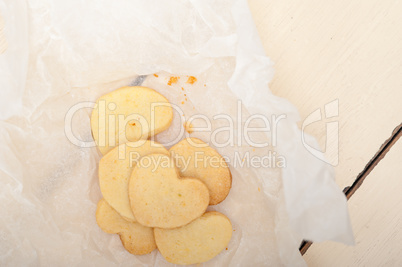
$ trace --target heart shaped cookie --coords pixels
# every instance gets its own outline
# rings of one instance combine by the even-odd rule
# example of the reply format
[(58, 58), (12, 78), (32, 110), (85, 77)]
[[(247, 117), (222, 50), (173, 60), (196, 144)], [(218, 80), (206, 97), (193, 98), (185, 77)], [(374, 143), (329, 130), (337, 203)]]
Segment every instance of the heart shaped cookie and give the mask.
[(209, 204), (214, 205), (223, 201), (227, 196), (231, 187), (231, 174), (226, 162), (222, 156), (215, 150), (199, 139), (195, 138), (187, 138), (174, 145), (169, 151), (176, 164), (181, 176), (185, 177), (185, 176), (197, 178), (203, 182), (209, 189), (210, 200)]
[(133, 169), (129, 183), (129, 195), (131, 207), (135, 217), (138, 222), (149, 227), (172, 228), (182, 226), (201, 216), (205, 211), (208, 205), (209, 199), (209, 195), (207, 187), (197, 179), (189, 178), (180, 178), (172, 160), (169, 156), (161, 154), (151, 154), (141, 158), (137, 164)]
[(173, 229), (164, 229), (156, 228), (154, 229), (155, 241), (160, 252), (167, 261), (176, 264), (195, 264), (205, 262), (211, 259), (220, 253), (228, 245), (232, 235), (232, 226), (230, 220), (224, 215), (218, 212), (206, 212), (204, 215), (185, 226)]
[(110, 206), (112, 206), (121, 216), (130, 221), (135, 221), (131, 208), (128, 195), (128, 184), (131, 173), (138, 160), (145, 155), (156, 153), (169, 155), (169, 153), (161, 144), (147, 140), (140, 140), (140, 141), (123, 144), (116, 147), (109, 152), (100, 160), (99, 167), (99, 178), (100, 188), (103, 196)]
[(97, 101), (91, 116), (91, 126), (93, 137), (100, 151), (103, 155), (119, 144), (136, 141), (155, 135), (167, 129), (171, 124), (173, 117), (173, 113), (171, 105), (166, 98), (154, 90), (149, 88), (138, 86), (131, 87), (127, 86), (119, 89), (102, 96)]
[(152, 228), (145, 227), (138, 223), (133, 222), (129, 222), (124, 219), (103, 199), (98, 202), (96, 213), (96, 219), (97, 223), (102, 230), (107, 233), (115, 234), (119, 234), (121, 240), (123, 245), (127, 251), (135, 255), (141, 255), (149, 253), (153, 251), (156, 247), (154, 236)]

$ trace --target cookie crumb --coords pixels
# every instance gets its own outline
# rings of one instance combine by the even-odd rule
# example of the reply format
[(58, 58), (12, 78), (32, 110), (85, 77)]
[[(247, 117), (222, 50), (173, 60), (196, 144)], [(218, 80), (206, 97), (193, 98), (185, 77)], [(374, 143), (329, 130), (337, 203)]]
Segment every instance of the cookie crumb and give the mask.
[(190, 134), (193, 132), (193, 126), (190, 122), (186, 121), (183, 125), (185, 130)]
[(177, 83), (179, 78), (180, 77), (172, 77), (174, 76), (170, 77), (170, 78), (167, 84), (170, 86), (174, 83)]
[(189, 77), (186, 83), (193, 84), (197, 81), (196, 77), (192, 76), (189, 76)]
[(156, 77), (160, 77), (156, 74), (152, 74)]
[(184, 91), (184, 89), (185, 88), (181, 87), (182, 91)]
[(184, 104), (184, 101), (182, 101), (181, 104)]
[(259, 186), (258, 189), (259, 193), (261, 190)]
[(228, 248), (225, 249), (228, 250)]

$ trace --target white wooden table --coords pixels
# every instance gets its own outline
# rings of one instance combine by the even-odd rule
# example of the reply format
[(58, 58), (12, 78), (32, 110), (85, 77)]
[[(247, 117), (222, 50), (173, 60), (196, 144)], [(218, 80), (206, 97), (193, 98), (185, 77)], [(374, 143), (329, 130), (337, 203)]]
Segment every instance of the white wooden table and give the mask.
[[(297, 106), (303, 120), (312, 112), (337, 98), (339, 102), (339, 117), (335, 118), (339, 123), (339, 164), (335, 167), (337, 184), (342, 188), (353, 186), (349, 190), (349, 207), (357, 246), (351, 247), (340, 244), (330, 243), (312, 244), (303, 257), (310, 266), (402, 266), (402, 140), (397, 140), (402, 133), (395, 130), (402, 121), (402, 1), (388, 0), (347, 0), (329, 1), (307, 0), (303, 1), (279, 0), (268, 1), (258, 0), (248, 0), (256, 24), (267, 54), (275, 63), (275, 76), (270, 87), (275, 94), (287, 98)], [(321, 146), (325, 148), (325, 120), (308, 126), (307, 131), (318, 138)]]

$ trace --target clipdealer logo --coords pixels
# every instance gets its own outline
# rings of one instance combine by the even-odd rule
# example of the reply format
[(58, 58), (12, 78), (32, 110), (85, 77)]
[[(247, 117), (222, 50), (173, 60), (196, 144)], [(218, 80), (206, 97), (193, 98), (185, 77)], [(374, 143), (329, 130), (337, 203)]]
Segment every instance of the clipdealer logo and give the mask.
[[(286, 159), (283, 155), (279, 155), (274, 149), (277, 145), (277, 131), (281, 121), (286, 120), (286, 114), (273, 115), (269, 118), (261, 114), (253, 114), (244, 119), (242, 112), (242, 103), (238, 100), (237, 107), (237, 116), (233, 117), (228, 114), (218, 114), (210, 118), (202, 114), (194, 114), (186, 119), (183, 111), (179, 106), (171, 104), (172, 108), (180, 115), (181, 125), (185, 122), (197, 125), (202, 125), (202, 127), (192, 127), (192, 132), (208, 133), (210, 137), (209, 143), (218, 149), (229, 146), (235, 146), (240, 147), (245, 145), (254, 148), (252, 151), (264, 149), (262, 153), (254, 153), (250, 151), (236, 151), (229, 157), (225, 157), (225, 161), (235, 166), (245, 167), (286, 167)], [(303, 121), (301, 129), (301, 141), (306, 150), (319, 159), (336, 167), (339, 160), (339, 124), (336, 119), (339, 115), (339, 101), (337, 99), (326, 104), (323, 111), (319, 108), (315, 110)], [(116, 110), (116, 103), (98, 103), (98, 112), (104, 116), (99, 116), (98, 126), (105, 131), (99, 131), (98, 145), (105, 145), (107, 140), (109, 145), (116, 146), (123, 140), (122, 144), (128, 141), (124, 135), (127, 124), (134, 124), (141, 129), (142, 133), (147, 135), (141, 139), (135, 145), (140, 146), (147, 140), (148, 132), (151, 131), (151, 140), (153, 141), (152, 129), (155, 124), (155, 108), (166, 103), (153, 103), (151, 108), (149, 121), (140, 114), (131, 114), (127, 116), (110, 112)], [(82, 148), (89, 148), (97, 145), (93, 139), (87, 141), (81, 140), (74, 135), (73, 126), (73, 117), (79, 111), (85, 109), (94, 109), (95, 102), (86, 101), (78, 103), (71, 107), (65, 115), (65, 135), (71, 143)], [(308, 138), (305, 132), (307, 127), (320, 121), (326, 121), (326, 142), (324, 152), (308, 143)], [(172, 141), (162, 144), (166, 146), (173, 145), (190, 134), (182, 128)], [(269, 137), (263, 142), (258, 142), (252, 139), (252, 133), (262, 133)], [(220, 120), (224, 126), (213, 128), (213, 122)], [(216, 138), (219, 133), (224, 133), (227, 139), (223, 141)], [(132, 162), (137, 161), (135, 153), (129, 156)], [(125, 151), (119, 151), (119, 157), (126, 157)], [(119, 133), (106, 135), (105, 133)]]

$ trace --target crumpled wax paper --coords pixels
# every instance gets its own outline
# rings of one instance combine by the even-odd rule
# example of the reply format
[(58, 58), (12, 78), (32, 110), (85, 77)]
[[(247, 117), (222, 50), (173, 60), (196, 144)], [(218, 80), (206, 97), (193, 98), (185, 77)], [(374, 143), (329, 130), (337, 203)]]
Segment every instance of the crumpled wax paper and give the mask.
[[(181, 108), (183, 113), (175, 112), (173, 124), (169, 130), (157, 136), (156, 140), (168, 145), (183, 128), (183, 122), (195, 114), (201, 114), (211, 119), (211, 132), (196, 131), (191, 135), (209, 141), (213, 138), (224, 144), (229, 132), (220, 132), (212, 136), (212, 131), (228, 124), (226, 120), (213, 118), (218, 114), (229, 114), (238, 130), (251, 114), (259, 114), (269, 118), (282, 115), (286, 117), (278, 123), (275, 138), (272, 131), (251, 133), (252, 138), (258, 142), (269, 141), (270, 147), (260, 148), (247, 145), (242, 135), (236, 130), (232, 146), (214, 147), (228, 159), (233, 177), (233, 186), (227, 200), (208, 209), (221, 211), (231, 219), (234, 229), (233, 236), (227, 250), (201, 266), (305, 266), (298, 250), (302, 238), (315, 241), (332, 240), (351, 244), (353, 240), (346, 204), (346, 199), (335, 183), (331, 167), (308, 152), (301, 143), (301, 134), (296, 124), (299, 119), (297, 110), (287, 101), (272, 95), (267, 86), (273, 74), (273, 66), (263, 50), (245, 0), (227, 1), (129, 1), (79, 0), (61, 1), (39, 0), (3, 0), (0, 4), (0, 11), (4, 18), (8, 49), (0, 58), (0, 208), (0, 262), (2, 266), (112, 266), (119, 265), (142, 266), (170, 266), (157, 251), (145, 256), (133, 256), (125, 251), (117, 235), (104, 234), (95, 223), (96, 203), (101, 198), (96, 167), (101, 156), (96, 148), (84, 145), (92, 140), (89, 120), (92, 104), (98, 97), (119, 87), (143, 81), (143, 85), (156, 89)], [(272, 152), (286, 160), (286, 166), (253, 167), (234, 163), (234, 155), (266, 155)], [(205, 127), (202, 120), (193, 120), (193, 128)], [(198, 78), (194, 84), (186, 83), (187, 74)], [(171, 76), (181, 77), (169, 87), (168, 81)], [(78, 141), (74, 144), (68, 136), (72, 133)], [(77, 104), (85, 107), (69, 113)], [(255, 120), (251, 125), (262, 126), (261, 121)], [(309, 143), (317, 144), (313, 138), (307, 136)]]

